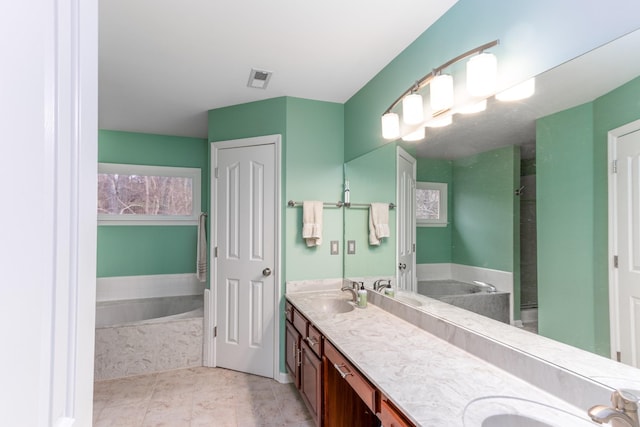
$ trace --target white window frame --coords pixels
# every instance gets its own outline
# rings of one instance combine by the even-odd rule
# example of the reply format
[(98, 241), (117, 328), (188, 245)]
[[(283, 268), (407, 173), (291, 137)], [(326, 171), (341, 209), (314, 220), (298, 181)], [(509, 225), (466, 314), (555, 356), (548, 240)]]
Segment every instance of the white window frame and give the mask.
[(192, 179), (192, 214), (183, 216), (127, 215), (98, 214), (98, 225), (197, 225), (201, 209), (201, 172), (200, 168), (179, 167), (130, 164), (98, 163), (98, 173), (131, 175), (154, 176), (165, 176), (184, 177)]
[[(416, 226), (423, 227), (446, 227), (448, 224), (448, 183), (428, 182), (416, 182), (416, 189), (440, 191), (440, 219), (430, 219), (418, 218), (416, 214)], [(416, 212), (418, 207), (417, 198), (416, 199)]]

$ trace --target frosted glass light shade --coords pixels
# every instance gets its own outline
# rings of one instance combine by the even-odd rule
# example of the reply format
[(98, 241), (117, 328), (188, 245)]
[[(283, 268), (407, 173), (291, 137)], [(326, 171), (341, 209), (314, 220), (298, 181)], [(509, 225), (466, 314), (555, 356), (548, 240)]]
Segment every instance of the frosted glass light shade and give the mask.
[(506, 90), (496, 94), (496, 99), (503, 101), (513, 101), (525, 99), (531, 97), (535, 92), (535, 77), (525, 81)]
[(431, 120), (426, 123), (426, 126), (431, 127), (444, 127), (449, 125), (452, 124), (452, 116), (450, 115), (443, 115), (445, 116), (438, 117)]
[(419, 141), (424, 139), (426, 135), (424, 126), (422, 127), (417, 130), (403, 137), (402, 136), (402, 140), (410, 142), (413, 141)]
[(483, 100), (479, 102), (474, 104), (468, 105), (458, 110), (461, 114), (471, 114), (481, 112), (486, 110), (487, 104), (487, 100)]
[(497, 76), (497, 60), (494, 54), (487, 53), (481, 53), (471, 58), (467, 63), (467, 91), (472, 96), (489, 96), (495, 91)]
[(400, 127), (399, 118), (398, 114), (394, 113), (386, 113), (381, 117), (382, 123), (382, 135), (384, 139), (397, 139), (400, 135)]
[(413, 125), (421, 123), (424, 119), (423, 104), (422, 96), (416, 93), (405, 96), (402, 102), (403, 110), (403, 122), (409, 125)]
[(435, 111), (439, 111), (448, 109), (452, 107), (454, 102), (453, 79), (452, 75), (442, 74), (433, 78), (430, 83), (430, 102), (431, 108)]

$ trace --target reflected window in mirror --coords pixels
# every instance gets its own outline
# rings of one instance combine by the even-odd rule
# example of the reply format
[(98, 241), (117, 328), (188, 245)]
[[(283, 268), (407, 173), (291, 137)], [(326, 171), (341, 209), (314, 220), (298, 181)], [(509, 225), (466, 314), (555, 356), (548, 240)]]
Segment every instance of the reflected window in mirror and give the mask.
[(447, 200), (447, 183), (427, 182), (416, 182), (416, 226), (430, 226), (445, 227), (448, 223)]

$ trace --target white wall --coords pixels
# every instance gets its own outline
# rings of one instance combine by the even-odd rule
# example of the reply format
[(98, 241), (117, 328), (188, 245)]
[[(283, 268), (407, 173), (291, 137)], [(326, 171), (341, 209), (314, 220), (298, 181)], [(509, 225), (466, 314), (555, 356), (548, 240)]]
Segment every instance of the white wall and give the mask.
[(0, 275), (0, 340), (3, 350), (0, 354), (0, 424), (9, 426), (91, 425), (94, 303), (95, 299), (95, 188), (97, 141), (97, 0), (83, 0), (79, 10), (79, 0), (24, 0), (0, 3), (0, 51), (3, 65), (0, 69), (0, 179), (3, 185), (0, 207)]

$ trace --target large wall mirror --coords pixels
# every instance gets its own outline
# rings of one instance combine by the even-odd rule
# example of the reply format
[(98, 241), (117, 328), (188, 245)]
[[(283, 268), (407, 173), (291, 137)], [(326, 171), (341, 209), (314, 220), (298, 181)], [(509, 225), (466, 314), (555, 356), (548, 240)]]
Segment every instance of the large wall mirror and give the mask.
[[(345, 176), (351, 183), (351, 201), (369, 202), (395, 199), (396, 146), (402, 146), (417, 158), (417, 181), (448, 182), (449, 224), (445, 227), (418, 227), (416, 231), (416, 258), (418, 282), (442, 275), (446, 265), (467, 266), (507, 273), (499, 287), (510, 291), (511, 303), (510, 322), (518, 322), (522, 310), (538, 309), (538, 323), (534, 333), (610, 358), (610, 321), (609, 291), (610, 273), (609, 245), (608, 132), (640, 119), (640, 56), (634, 54), (640, 47), (640, 31), (636, 31), (537, 76), (535, 96), (510, 103), (490, 99), (486, 111), (468, 115), (456, 115), (453, 124), (445, 128), (427, 129), (426, 139), (417, 143), (393, 142), (345, 164)], [(344, 254), (345, 277), (397, 276), (396, 241), (393, 235), (384, 247), (358, 247), (355, 255)], [(345, 210), (345, 240), (364, 242), (362, 235), (367, 233), (366, 211)], [(622, 233), (639, 238), (637, 230), (622, 229)], [(634, 377), (640, 378), (640, 371), (632, 370)], [(632, 365), (629, 359), (622, 355), (623, 362)], [(389, 220), (395, 224), (395, 212)]]

